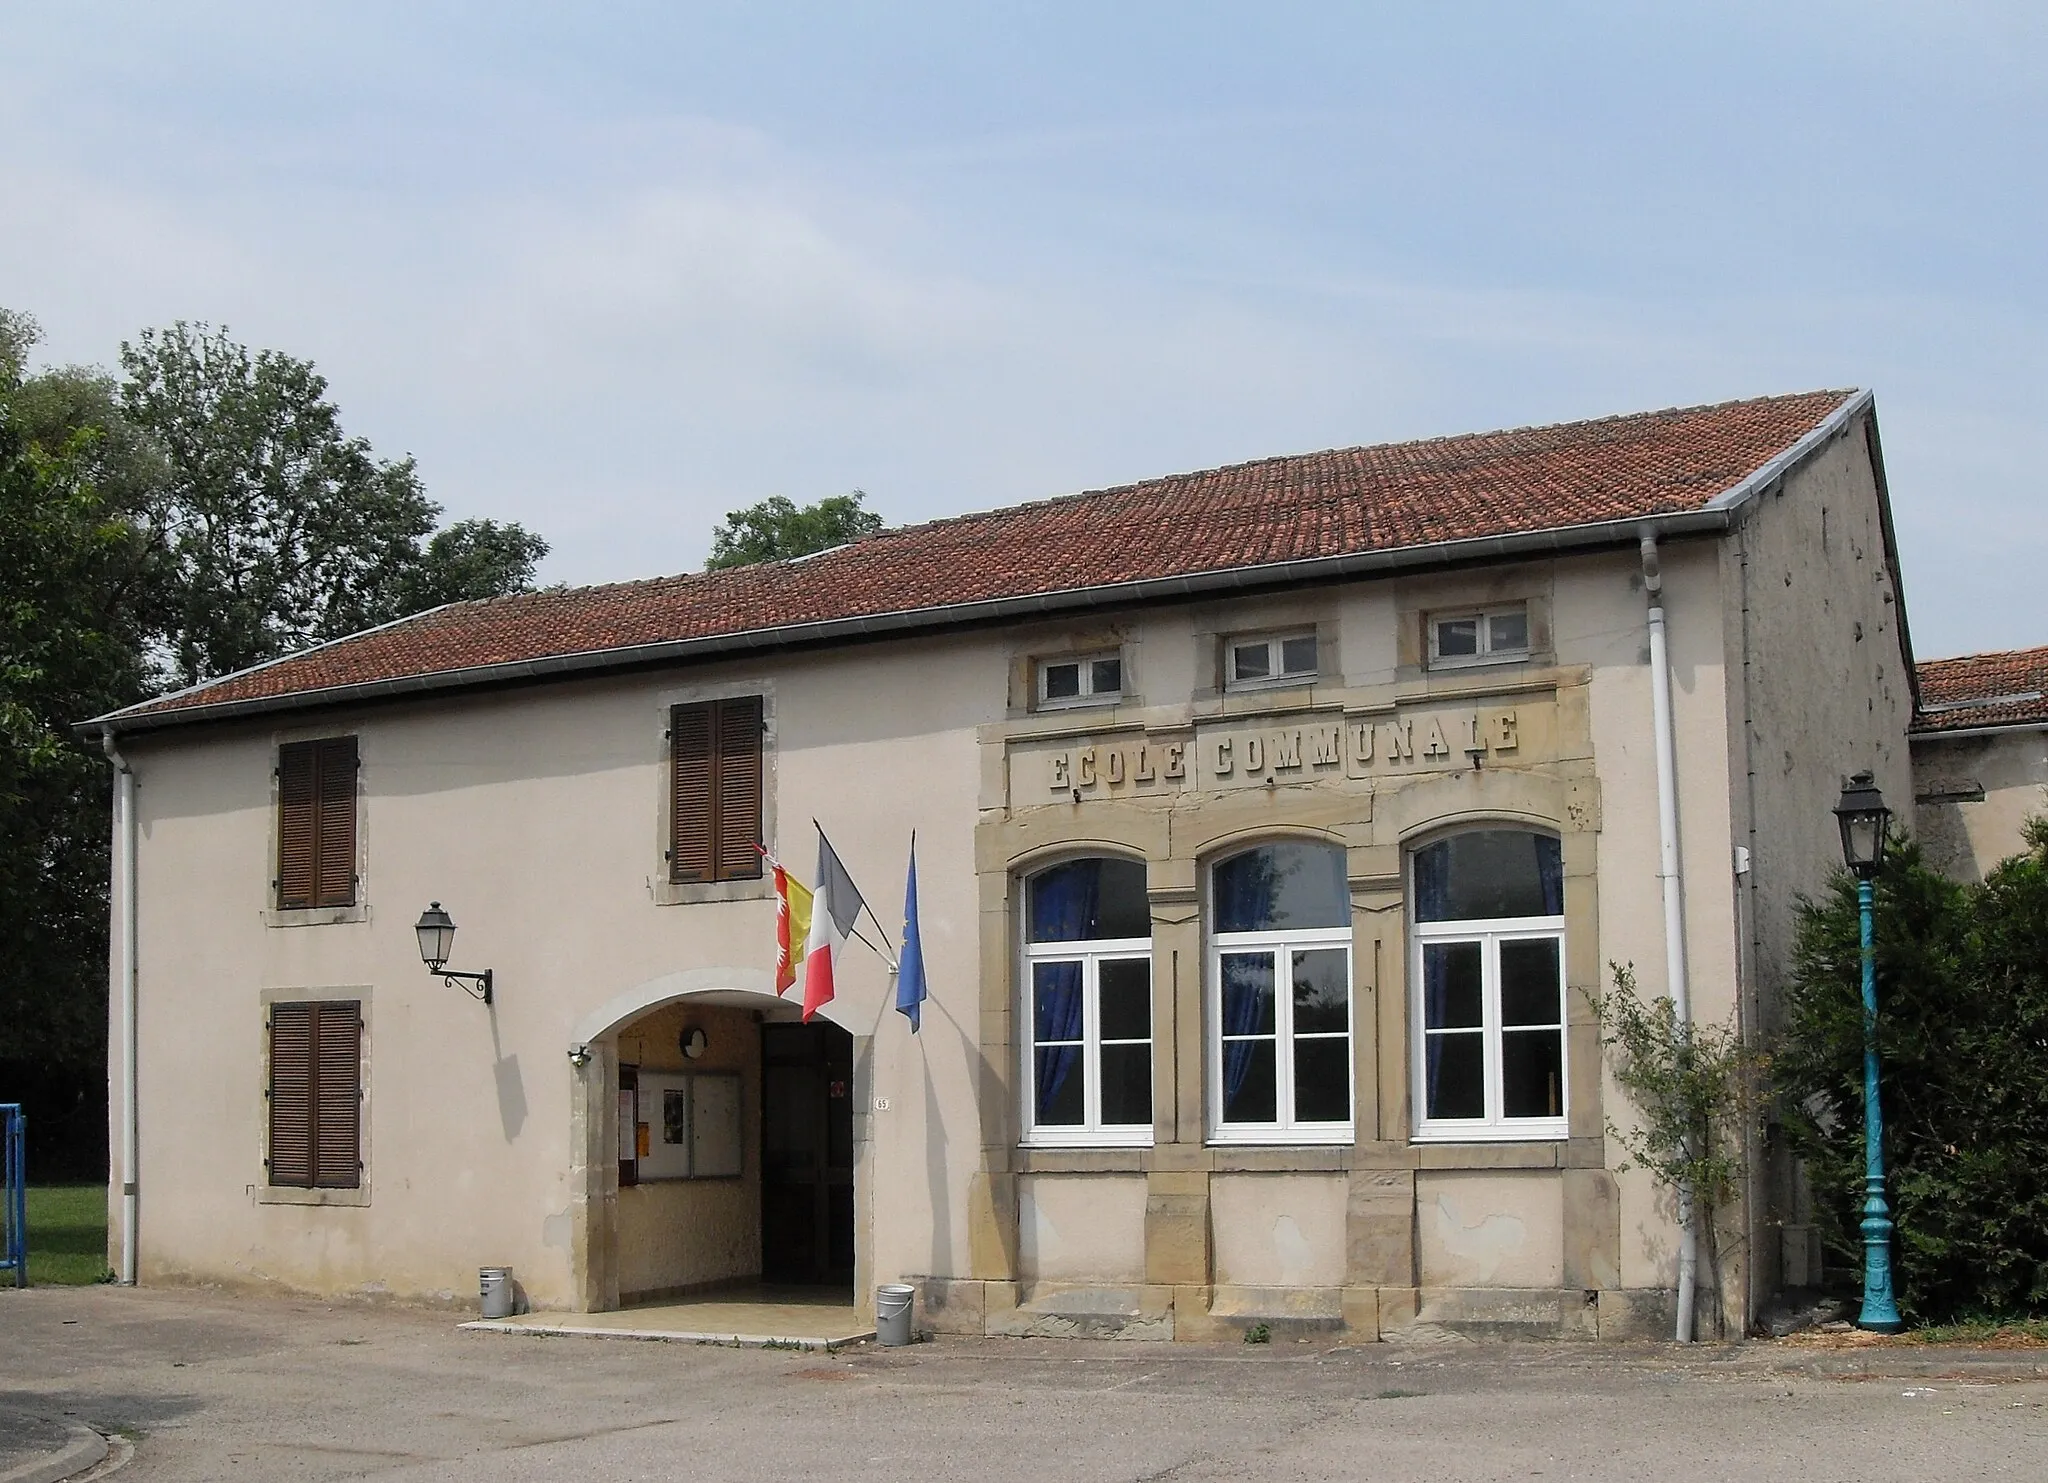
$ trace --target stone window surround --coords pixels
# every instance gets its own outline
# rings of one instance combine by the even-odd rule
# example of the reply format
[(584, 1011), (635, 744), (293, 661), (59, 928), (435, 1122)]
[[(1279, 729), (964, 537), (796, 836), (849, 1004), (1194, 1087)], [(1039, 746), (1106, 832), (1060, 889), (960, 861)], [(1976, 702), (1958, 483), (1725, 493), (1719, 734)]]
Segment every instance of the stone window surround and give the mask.
[[(258, 1004), (263, 1012), (257, 1016), (260, 1080), (256, 1094), (259, 1105), (255, 1179), (250, 1188), (254, 1204), (267, 1205), (362, 1207), (370, 1206), (373, 1168), (372, 1139), (373, 990), (369, 984), (265, 988), (258, 993)], [(270, 1185), (268, 1163), (270, 1124), (267, 1093), (271, 1081), (269, 1011), (273, 1004), (356, 1001), (360, 1004), (359, 1080), (358, 1143), (362, 1170), (357, 1188), (343, 1189)]]
[[(1184, 795), (1178, 799), (1008, 808), (1006, 750), (1012, 742), (1103, 735), (1103, 726), (1038, 717), (982, 728), (985, 819), (977, 831), (977, 869), (984, 926), (981, 1017), (985, 1072), (999, 1082), (1013, 1076), (1014, 971), (1008, 915), (1013, 875), (1065, 853), (1107, 851), (1146, 858), (1153, 912), (1155, 1061), (1155, 1143), (1147, 1149), (1020, 1148), (1014, 1085), (989, 1085), (982, 1100), (983, 1166), (969, 1190), (971, 1276), (996, 1283), (1015, 1283), (1019, 1175), (1121, 1171), (1147, 1175), (1146, 1283), (1205, 1290), (1214, 1279), (1207, 1237), (1209, 1175), (1235, 1171), (1344, 1174), (1353, 1186), (1348, 1283), (1405, 1290), (1413, 1286), (1414, 1175), (1430, 1170), (1562, 1171), (1585, 1195), (1567, 1203), (1567, 1245), (1604, 1252), (1619, 1242), (1601, 1107), (1599, 1032), (1585, 995), (1600, 984), (1595, 857), (1602, 808), (1592, 758), (1586, 670), (1524, 663), (1507, 675), (1430, 675), (1418, 665), (1391, 685), (1316, 694), (1316, 702), (1368, 709), (1492, 695), (1556, 701), (1557, 733), (1553, 756), (1521, 758), (1468, 775), (1414, 775), (1368, 790), (1304, 790), (1283, 827), (1262, 795)], [(1448, 829), (1486, 826), (1533, 827), (1561, 838), (1565, 873), (1569, 1137), (1531, 1142), (1429, 1143), (1411, 1139), (1406, 861), (1410, 847)], [(1353, 906), (1355, 1137), (1349, 1145), (1330, 1147), (1215, 1147), (1202, 1138), (1202, 1041), (1200, 868), (1233, 846), (1292, 835), (1345, 846)], [(1111, 718), (1109, 729), (1167, 732), (1242, 713), (1253, 696), (1218, 697)], [(1302, 694), (1265, 693), (1258, 709), (1279, 714), (1304, 710)], [(1420, 602), (1403, 605), (1410, 656), (1423, 640)]]
[(671, 715), (675, 706), (758, 694), (762, 704), (761, 771), (762, 836), (770, 845), (777, 838), (777, 705), (775, 681), (764, 677), (715, 681), (663, 689), (654, 696), (654, 736), (658, 747), (656, 777), (658, 796), (655, 809), (654, 867), (649, 877), (650, 897), (656, 905), (665, 906), (775, 898), (773, 873), (764, 865), (758, 878), (682, 884), (669, 880), (673, 809)]
[[(356, 727), (337, 727), (330, 725), (278, 729), (269, 738), (269, 795), (265, 876), (262, 882), (262, 916), (266, 927), (284, 928), (369, 922), (371, 918), (367, 839), (369, 826), (365, 781), (370, 764), (362, 730)], [(276, 883), (280, 872), (280, 797), (279, 752), (285, 744), (355, 736), (358, 762), (355, 793), (355, 900), (350, 906), (289, 909), (278, 908)]]

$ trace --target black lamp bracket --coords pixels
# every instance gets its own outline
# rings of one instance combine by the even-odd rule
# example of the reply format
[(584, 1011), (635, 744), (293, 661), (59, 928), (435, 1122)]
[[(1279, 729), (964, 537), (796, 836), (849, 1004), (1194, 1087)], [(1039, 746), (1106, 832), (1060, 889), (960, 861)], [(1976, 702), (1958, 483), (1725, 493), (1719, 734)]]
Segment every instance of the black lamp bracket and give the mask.
[(472, 972), (431, 967), (430, 972), (438, 974), (448, 986), (462, 988), (485, 1005), (493, 1004), (493, 970)]

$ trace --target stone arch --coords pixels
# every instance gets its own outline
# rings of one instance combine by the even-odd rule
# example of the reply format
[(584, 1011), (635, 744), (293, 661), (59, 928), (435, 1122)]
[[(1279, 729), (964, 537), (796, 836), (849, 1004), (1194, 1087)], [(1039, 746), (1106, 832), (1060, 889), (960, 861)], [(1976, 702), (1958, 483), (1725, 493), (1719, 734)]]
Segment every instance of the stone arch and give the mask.
[[(653, 978), (629, 988), (579, 1019), (570, 1033), (570, 1054), (583, 1050), (624, 1025), (662, 1007), (696, 996), (725, 995), (754, 997), (792, 1008), (801, 1007), (798, 998), (776, 995), (772, 973), (758, 968), (720, 966), (677, 971)], [(820, 1010), (818, 1015), (855, 1034), (857, 1028), (847, 1019), (843, 1001), (834, 999)]]

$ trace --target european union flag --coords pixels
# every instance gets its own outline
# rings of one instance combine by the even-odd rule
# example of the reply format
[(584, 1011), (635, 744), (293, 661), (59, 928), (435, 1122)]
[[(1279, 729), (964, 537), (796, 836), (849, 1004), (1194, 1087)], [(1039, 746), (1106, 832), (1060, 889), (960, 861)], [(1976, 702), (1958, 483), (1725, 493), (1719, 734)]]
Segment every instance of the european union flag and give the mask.
[(915, 837), (913, 832), (907, 881), (902, 942), (898, 967), (895, 1008), (908, 1018), (914, 1034), (921, 1028), (921, 1007), (928, 993), (922, 954), (917, 899), (917, 873), (915, 855)]

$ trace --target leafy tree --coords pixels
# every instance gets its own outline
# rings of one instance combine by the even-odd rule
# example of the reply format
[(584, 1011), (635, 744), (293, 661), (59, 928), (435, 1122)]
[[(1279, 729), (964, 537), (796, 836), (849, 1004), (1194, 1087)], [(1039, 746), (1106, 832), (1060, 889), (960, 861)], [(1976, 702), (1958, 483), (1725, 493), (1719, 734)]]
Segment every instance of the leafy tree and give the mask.
[[(95, 1066), (104, 1054), (108, 768), (76, 744), (67, 727), (79, 717), (141, 698), (145, 692), (140, 654), (147, 546), (110, 489), (120, 487), (135, 449), (88, 420), (89, 409), (107, 400), (105, 379), (72, 370), (28, 378), (25, 361), (38, 333), (26, 316), (0, 314), (0, 1059), (9, 1081), (31, 1086), (51, 1067)], [(66, 1109), (91, 1106), (73, 1088)], [(103, 1138), (103, 1122), (82, 1131)]]
[(881, 516), (864, 508), (865, 492), (857, 489), (846, 495), (828, 497), (812, 505), (799, 507), (784, 496), (775, 496), (745, 509), (730, 513), (715, 531), (706, 570), (717, 570), (809, 555), (877, 534), (884, 528)]
[(307, 362), (273, 351), (252, 352), (212, 326), (178, 323), (122, 346), (122, 410), (161, 449), (165, 488), (154, 512), (166, 558), (169, 608), (159, 655), (174, 683), (189, 684), (443, 602), (527, 589), (546, 542), (515, 524), (466, 521), (422, 546), (441, 510), (423, 492), (412, 459), (378, 460), (364, 439), (345, 435), (324, 378)]
[[(1876, 881), (1875, 942), (1879, 992), (1878, 1028), (1896, 1293), (1903, 1314), (1919, 1323), (2048, 1308), (2048, 820), (2027, 826), (2027, 851), (2000, 864), (1980, 886), (1961, 886), (1930, 870), (1912, 841), (1896, 840)], [(1820, 898), (1802, 904), (1795, 965), (1775, 1067), (1790, 1136), (1809, 1169), (1824, 1240), (1845, 1266), (1861, 1271), (1860, 1218), (1864, 1179), (1862, 1028), (1858, 912), (1854, 879), (1843, 873)]]

